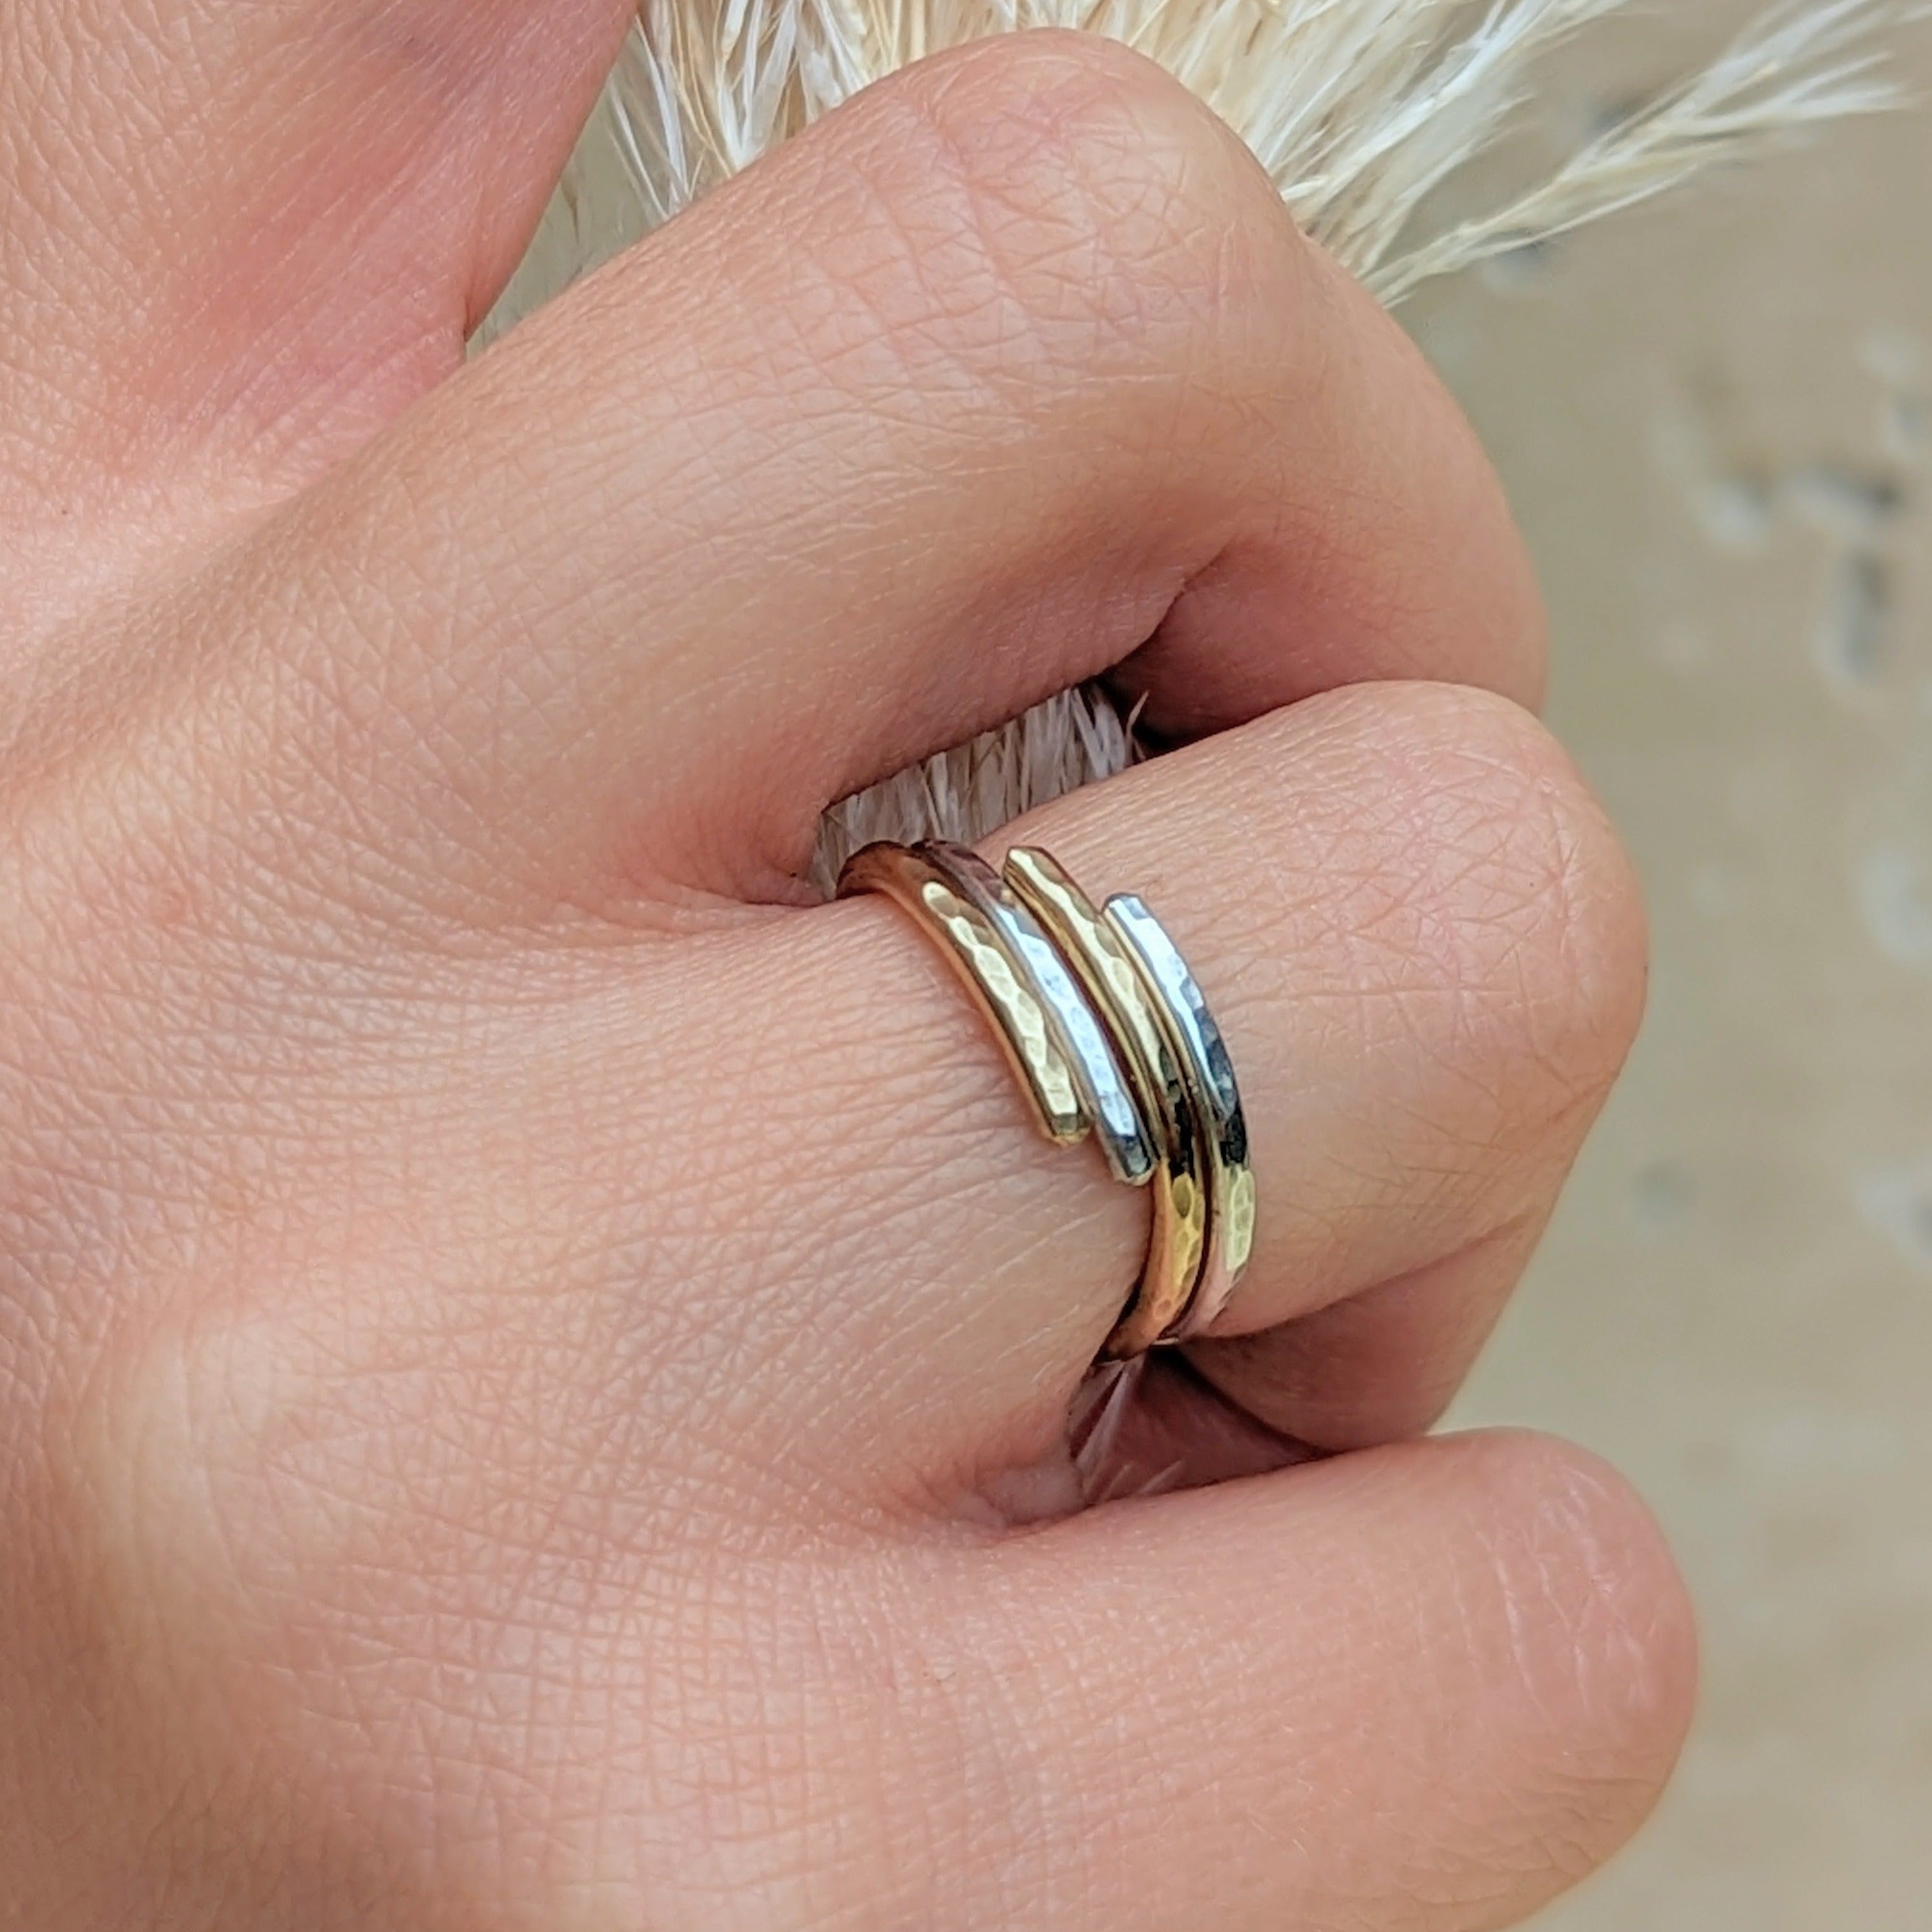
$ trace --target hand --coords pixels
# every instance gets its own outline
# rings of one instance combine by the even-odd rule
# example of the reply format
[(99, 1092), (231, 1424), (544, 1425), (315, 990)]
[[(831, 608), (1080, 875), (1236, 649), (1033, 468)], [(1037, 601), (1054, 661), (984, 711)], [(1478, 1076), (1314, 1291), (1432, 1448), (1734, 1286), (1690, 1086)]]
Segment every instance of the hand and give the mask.
[[(1516, 1917), (1605, 1856), (1650, 1804), (1685, 1722), (1691, 1639), (1671, 1568), (1639, 1504), (1588, 1457), (1516, 1435), (1420, 1442), (1520, 1269), (1637, 1018), (1641, 923), (1630, 876), (1595, 807), (1528, 711), (1541, 676), (1538, 606), (1494, 483), (1457, 416), (1391, 323), (1307, 245), (1234, 140), (1153, 68), (1100, 42), (1025, 36), (938, 59), (874, 90), (463, 368), (463, 336), (505, 278), (622, 27), (617, 0), (134, 8), (24, 0), (0, 22), (0, 508), (9, 562), (0, 790), (0, 1918), (28, 1928), (1068, 1932), (1492, 1927)], [(878, 900), (814, 906), (798, 882), (826, 802), (1107, 668), (1174, 751), (1024, 824), (1094, 886), (1142, 892), (1175, 932), (1217, 1007), (1245, 1084), (1263, 1216), (1256, 1262), (1218, 1336), (1154, 1372), (1145, 1424), (1183, 1449), (1236, 1416), (1256, 1468), (1295, 1440), (1358, 1454), (1068, 1516), (1067, 1403), (1136, 1272), (1145, 1208), (1096, 1159), (1040, 1142), (983, 1028), (909, 923)]]

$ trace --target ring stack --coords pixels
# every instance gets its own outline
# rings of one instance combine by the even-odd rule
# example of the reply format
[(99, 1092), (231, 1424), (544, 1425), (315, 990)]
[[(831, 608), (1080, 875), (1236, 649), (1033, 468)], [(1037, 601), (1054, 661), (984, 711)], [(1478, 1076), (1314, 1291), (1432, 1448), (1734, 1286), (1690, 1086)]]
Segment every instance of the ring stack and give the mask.
[(1150, 1195), (1150, 1237), (1140, 1277), (1101, 1354), (1119, 1360), (1199, 1334), (1222, 1310), (1249, 1257), (1255, 1224), (1255, 1189), (1240, 1095), (1224, 1040), (1197, 983), (1169, 934), (1138, 897), (1118, 893), (1097, 908), (1051, 856), (1037, 847), (1013, 848), (998, 872), (968, 847), (938, 841), (868, 844), (850, 856), (839, 876), (838, 896), (878, 892), (902, 907), (934, 943), (992, 1028), (1046, 1137), (1062, 1145), (1094, 1138), (1116, 1179)]

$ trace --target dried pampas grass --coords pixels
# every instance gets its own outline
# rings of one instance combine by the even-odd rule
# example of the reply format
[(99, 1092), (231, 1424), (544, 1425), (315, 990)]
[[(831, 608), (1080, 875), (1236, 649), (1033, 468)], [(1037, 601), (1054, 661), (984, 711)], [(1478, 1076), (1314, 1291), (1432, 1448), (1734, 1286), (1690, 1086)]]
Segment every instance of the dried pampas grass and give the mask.
[[(1598, 132), (1543, 181), (1438, 232), (1413, 232), (1422, 204), (1448, 177), (1494, 146), (1528, 97), (1532, 64), (1579, 29), (1630, 10), (1627, 0), (729, 0), (721, 15), (704, 0), (644, 0), (640, 23), (606, 92), (590, 140), (608, 142), (622, 187), (646, 224), (658, 222), (873, 80), (928, 53), (994, 33), (1048, 26), (1097, 32), (1129, 44), (1170, 70), (1240, 133), (1271, 176), (1300, 224), (1386, 301), (1396, 299), (1425, 280), (1561, 232), (1663, 189), (1766, 136), (1880, 104), (1884, 97), (1870, 37), (1882, 0), (1814, 0), (1775, 8), (1702, 70)], [(572, 178), (580, 220), (587, 154)]]

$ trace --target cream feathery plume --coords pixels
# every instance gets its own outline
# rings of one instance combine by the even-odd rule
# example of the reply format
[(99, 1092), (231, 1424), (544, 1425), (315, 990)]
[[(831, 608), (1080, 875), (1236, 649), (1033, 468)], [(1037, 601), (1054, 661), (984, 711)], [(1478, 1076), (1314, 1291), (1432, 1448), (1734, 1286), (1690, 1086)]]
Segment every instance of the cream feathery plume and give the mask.
[(1102, 33), (1162, 64), (1235, 128), (1268, 171), (1300, 225), (1385, 300), (1395, 301), (1424, 280), (1544, 240), (1671, 187), (1702, 168), (1808, 125), (1890, 105), (1878, 31), (1897, 10), (1892, 0), (1783, 0), (1706, 66), (1591, 136), (1544, 178), (1475, 216), (1417, 233), (1418, 214), (1433, 191), (1510, 133), (1534, 94), (1534, 64), (1580, 30), (1632, 11), (1629, 0), (641, 0), (639, 19), (601, 96), (497, 328), (874, 80), (928, 53), (998, 32), (1051, 26)]

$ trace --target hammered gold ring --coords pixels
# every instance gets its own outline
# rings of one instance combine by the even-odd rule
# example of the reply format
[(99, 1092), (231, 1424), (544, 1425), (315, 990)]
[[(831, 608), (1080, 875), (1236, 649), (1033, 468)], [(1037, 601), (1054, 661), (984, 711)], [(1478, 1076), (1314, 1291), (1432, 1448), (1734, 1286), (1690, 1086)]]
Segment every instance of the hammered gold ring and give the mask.
[(902, 908), (935, 944), (991, 1025), (1046, 1136), (1061, 1145), (1094, 1138), (1116, 1179), (1150, 1193), (1150, 1231), (1141, 1274), (1101, 1354), (1126, 1358), (1199, 1333), (1224, 1307), (1247, 1261), (1254, 1234), (1256, 1192), (1239, 1089), (1223, 1038), (1196, 981), (1166, 930), (1136, 896), (1117, 893), (1097, 908), (1059, 864), (1040, 848), (1013, 848), (998, 872), (964, 845), (934, 841), (868, 844), (853, 855), (840, 874), (838, 896), (879, 892)]

